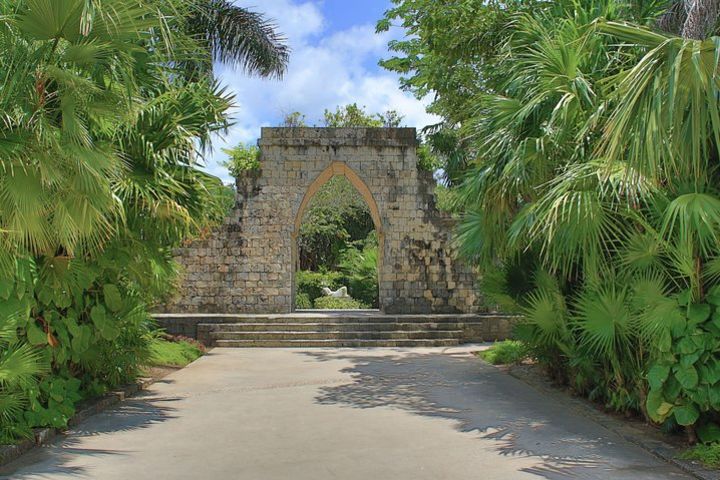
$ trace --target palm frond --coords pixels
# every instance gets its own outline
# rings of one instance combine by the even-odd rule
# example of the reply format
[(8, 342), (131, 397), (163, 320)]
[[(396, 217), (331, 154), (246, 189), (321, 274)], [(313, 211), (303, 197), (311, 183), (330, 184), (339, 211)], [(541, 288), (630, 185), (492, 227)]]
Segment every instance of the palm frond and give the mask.
[(243, 68), (246, 72), (267, 77), (281, 77), (286, 69), (289, 56), (289, 49), (283, 36), (277, 32), (276, 26), (267, 20), (260, 14), (237, 6), (227, 0), (203, 0), (198, 3), (196, 13), (190, 20), (188, 26), (189, 32), (208, 45), (214, 61), (233, 64)]

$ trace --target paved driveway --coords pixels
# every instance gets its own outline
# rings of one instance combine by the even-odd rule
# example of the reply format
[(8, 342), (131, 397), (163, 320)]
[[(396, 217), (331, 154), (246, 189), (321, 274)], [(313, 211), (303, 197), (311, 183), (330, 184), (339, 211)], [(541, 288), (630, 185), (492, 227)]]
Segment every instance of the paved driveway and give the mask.
[(87, 421), (50, 446), (37, 449), (0, 472), (0, 478), (27, 479), (52, 479), (83, 478), (107, 480), (184, 479), (311, 480), (534, 479), (684, 479), (690, 477), (592, 422), (560, 396), (549, 397), (456, 349), (296, 350), (215, 350), (191, 366), (166, 378), (145, 393)]

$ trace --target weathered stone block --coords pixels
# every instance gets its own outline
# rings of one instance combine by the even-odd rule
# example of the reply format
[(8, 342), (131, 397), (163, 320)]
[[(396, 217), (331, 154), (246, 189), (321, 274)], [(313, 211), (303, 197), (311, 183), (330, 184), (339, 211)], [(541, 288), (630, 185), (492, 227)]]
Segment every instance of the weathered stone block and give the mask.
[(435, 208), (433, 174), (417, 170), (416, 135), (415, 129), (383, 129), (265, 128), (258, 143), (261, 148), (261, 170), (244, 175), (237, 179), (236, 205), (222, 226), (210, 237), (177, 250), (176, 257), (185, 268), (183, 292), (163, 310), (176, 312), (257, 313), (292, 311), (293, 257), (294, 239), (307, 203), (319, 187), (335, 175), (344, 175), (353, 183), (369, 204), (381, 238), (380, 303), (385, 311), (397, 313), (476, 312), (482, 309), (481, 300), (476, 291), (475, 272), (453, 259), (450, 243), (452, 219)]

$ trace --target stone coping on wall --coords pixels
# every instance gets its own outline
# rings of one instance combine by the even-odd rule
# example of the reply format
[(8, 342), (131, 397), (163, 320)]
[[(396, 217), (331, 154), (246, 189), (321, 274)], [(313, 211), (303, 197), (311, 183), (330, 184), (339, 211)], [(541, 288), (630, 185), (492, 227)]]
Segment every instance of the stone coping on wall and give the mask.
[(338, 146), (377, 147), (400, 147), (413, 148), (418, 145), (416, 128), (335, 128), (301, 127), (294, 128), (284, 127), (263, 127), (261, 138), (258, 142), (259, 147), (274, 146)]

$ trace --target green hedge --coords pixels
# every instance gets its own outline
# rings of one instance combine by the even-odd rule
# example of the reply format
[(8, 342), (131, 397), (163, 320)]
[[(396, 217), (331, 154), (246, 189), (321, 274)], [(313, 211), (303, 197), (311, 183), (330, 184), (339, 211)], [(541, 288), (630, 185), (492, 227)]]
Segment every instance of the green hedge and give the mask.
[(350, 298), (338, 298), (325, 296), (314, 299), (314, 306), (316, 309), (329, 310), (341, 310), (364, 309), (370, 308), (370, 306), (357, 300)]
[(334, 291), (347, 283), (343, 283), (344, 277), (342, 273), (338, 272), (325, 272), (299, 271), (296, 275), (296, 307), (299, 308), (298, 304), (298, 300), (304, 301), (303, 296), (307, 296), (309, 302), (312, 303), (315, 299), (323, 296), (322, 288), (327, 287)]

